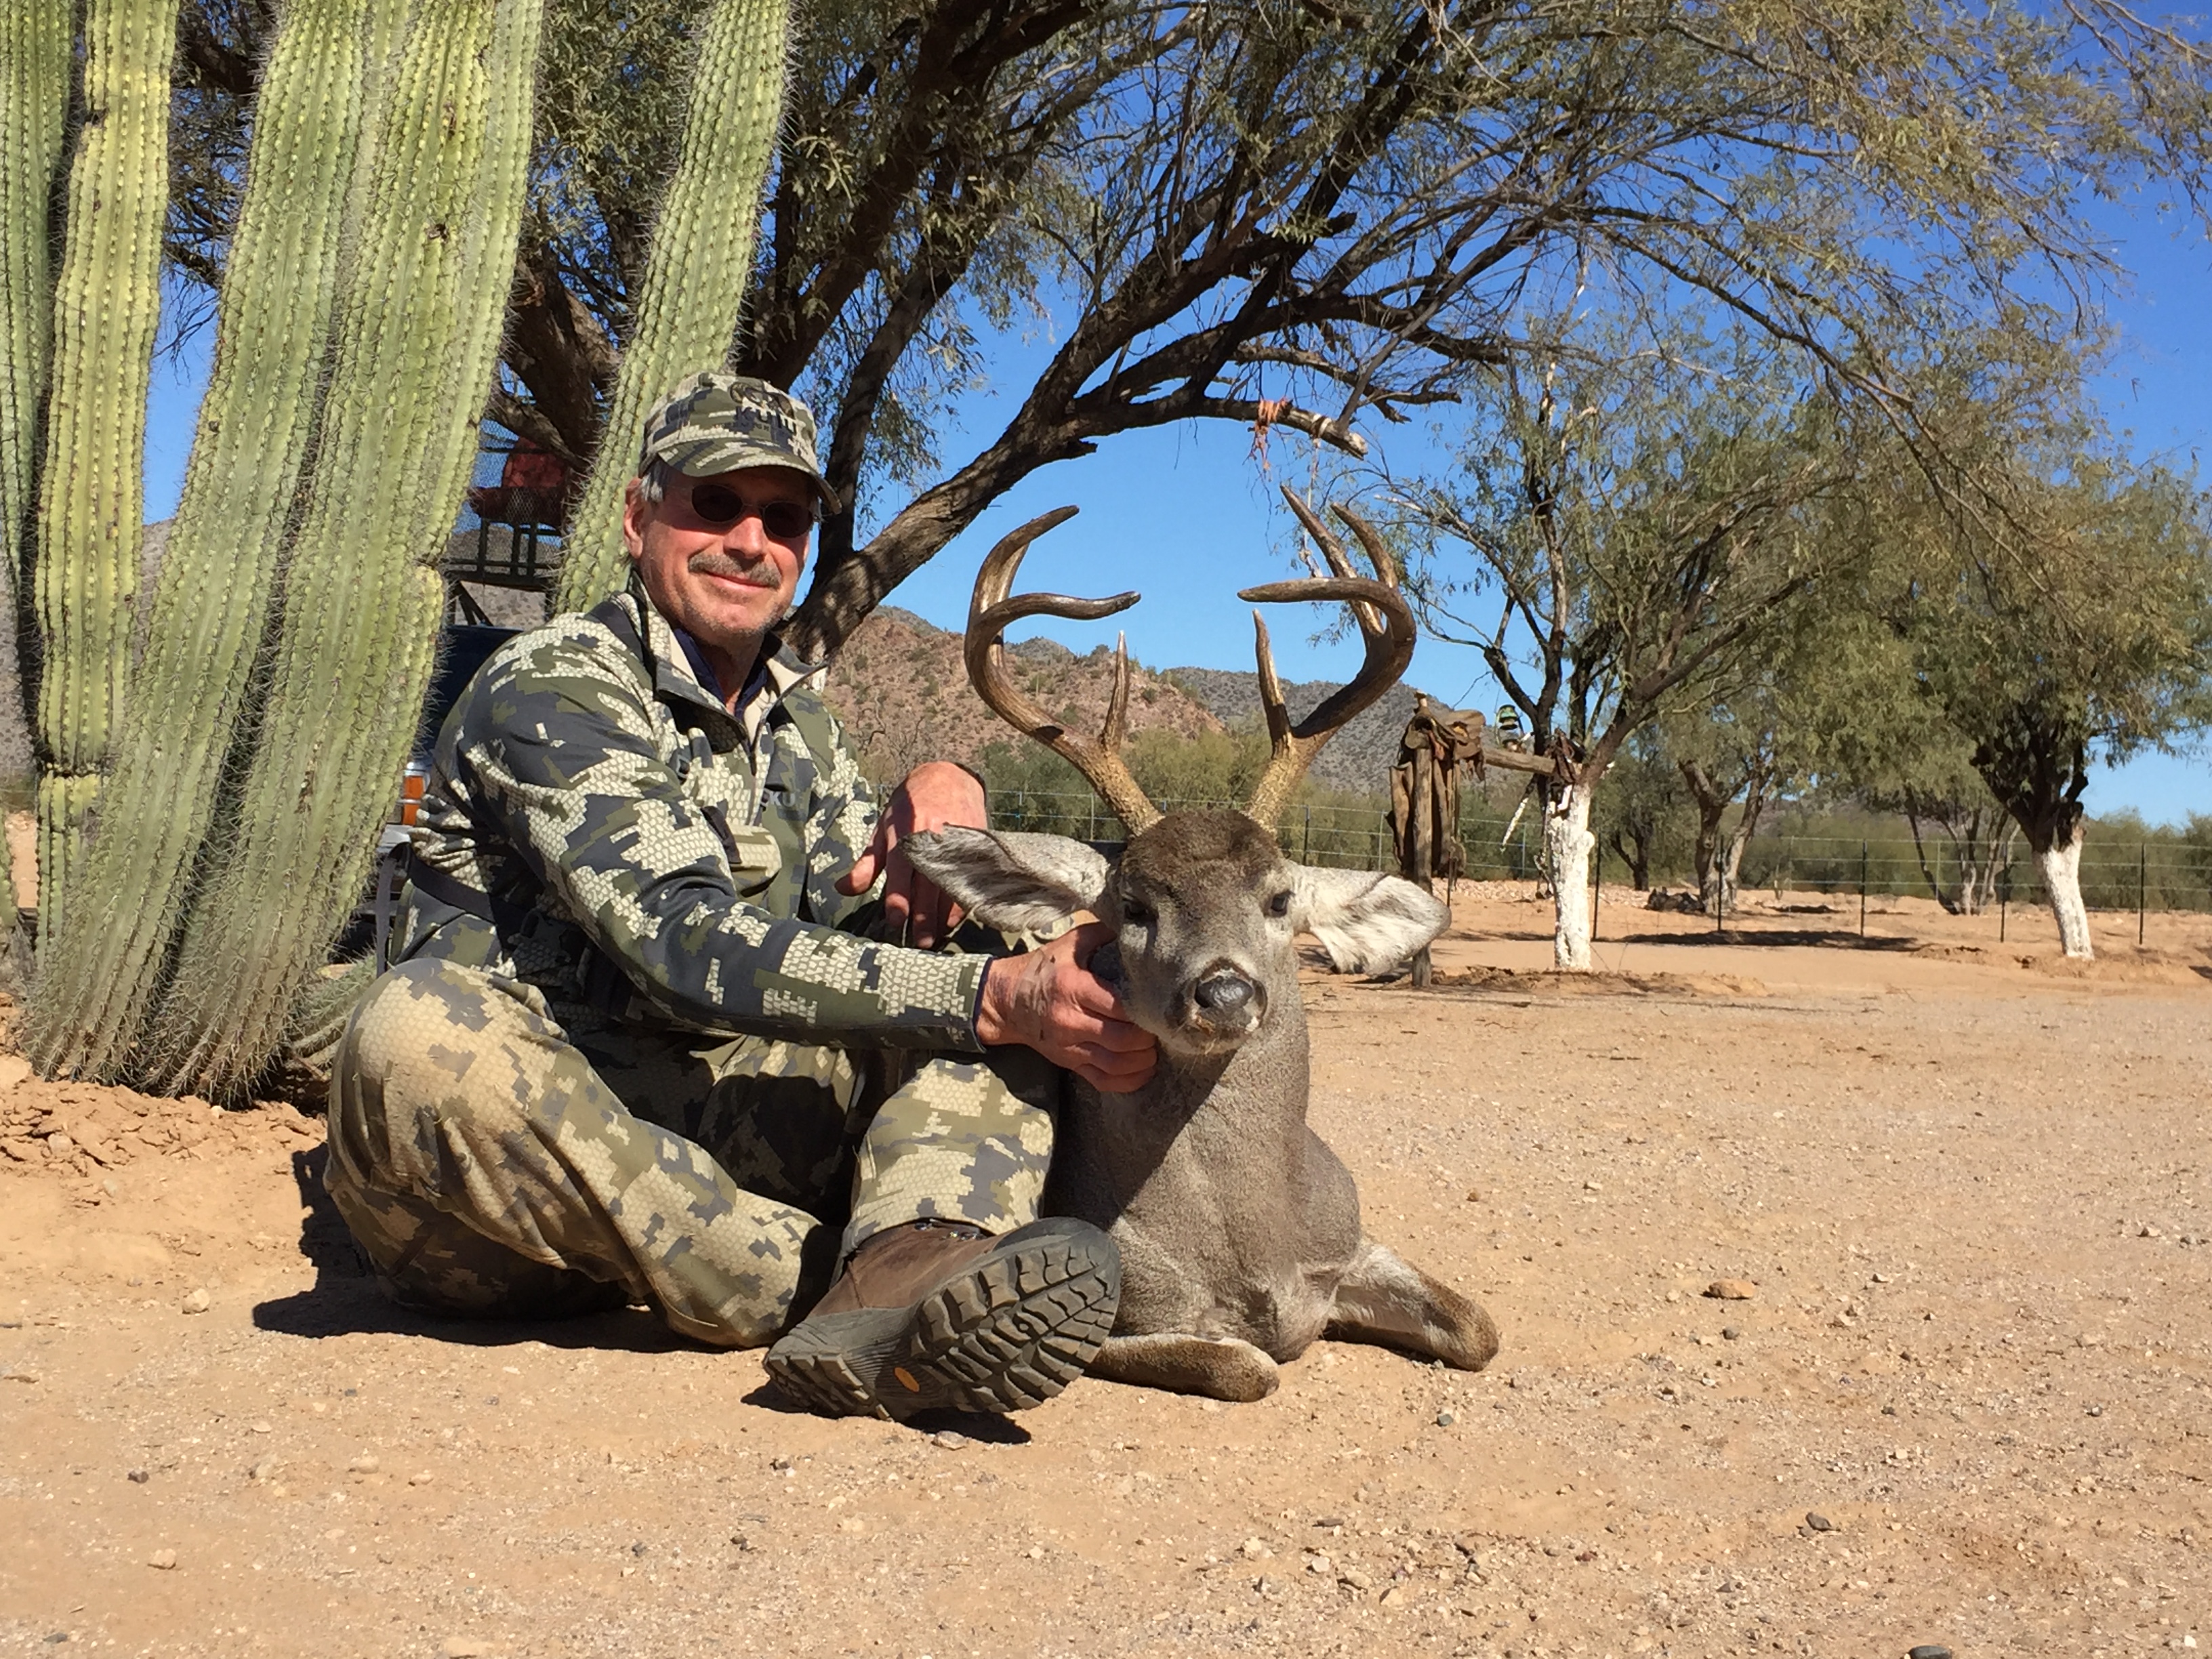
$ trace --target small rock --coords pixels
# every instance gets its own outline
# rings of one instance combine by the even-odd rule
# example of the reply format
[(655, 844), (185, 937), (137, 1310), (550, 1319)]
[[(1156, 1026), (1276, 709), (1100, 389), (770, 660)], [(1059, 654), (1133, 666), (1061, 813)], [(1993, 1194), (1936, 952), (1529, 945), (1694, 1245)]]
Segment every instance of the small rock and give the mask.
[(1806, 1524), (1813, 1531), (1824, 1533), (1834, 1530), (1834, 1523), (1827, 1517), (1819, 1512), (1808, 1512), (1806, 1516)]
[(75, 1143), (67, 1133), (58, 1131), (46, 1136), (46, 1144), (52, 1155), (57, 1158), (69, 1156), (75, 1149)]
[(147, 1558), (147, 1565), (157, 1570), (167, 1571), (173, 1570), (178, 1565), (178, 1553), (173, 1548), (164, 1548), (154, 1552)]
[(1749, 1300), (1755, 1296), (1757, 1282), (1741, 1279), (1721, 1279), (1712, 1282), (1703, 1293), (1708, 1298), (1727, 1300)]
[(1479, 1203), (1480, 1200), (1480, 1189), (1471, 1188), (1466, 1193), (1464, 1201), (1469, 1203)]
[(930, 1437), (931, 1443), (945, 1449), (957, 1449), (969, 1443), (966, 1437), (954, 1431), (945, 1430), (933, 1434)]
[(198, 1315), (208, 1311), (211, 1304), (211, 1298), (207, 1290), (202, 1287), (192, 1290), (183, 1300), (180, 1310), (186, 1315)]
[(1455, 1414), (1448, 1409), (1438, 1413), (1435, 1420), (1438, 1427), (1448, 1427), (1454, 1425), (1456, 1421)]
[(1740, 1340), (1742, 1334), (1740, 1328), (1732, 1325), (1723, 1327), (1721, 1333), (1723, 1339), (1731, 1341)]
[(2102, 1417), (2105, 1409), (2100, 1405), (2092, 1405), (2085, 1407), (2086, 1414), (2091, 1417)]
[(273, 1477), (276, 1466), (274, 1459), (264, 1458), (253, 1465), (249, 1472), (249, 1478), (255, 1482), (264, 1482)]
[(749, 1553), (755, 1547), (749, 1535), (743, 1533), (738, 1533), (731, 1535), (729, 1542), (741, 1552)]
[(1324, 1577), (1329, 1576), (1333, 1571), (1333, 1564), (1329, 1557), (1325, 1554), (1316, 1553), (1307, 1556), (1305, 1562), (1306, 1570), (1311, 1573)]
[(1379, 1605), (1386, 1608), (1393, 1607), (1402, 1602), (1405, 1598), (1402, 1589), (1395, 1585), (1385, 1590), (1380, 1598)]
[(648, 1553), (648, 1546), (644, 1540), (634, 1540), (629, 1551), (634, 1556), (641, 1557)]
[(1357, 1567), (1346, 1569), (1340, 1576), (1340, 1583), (1356, 1590), (1364, 1592), (1371, 1588), (1372, 1581), (1369, 1575)]
[(1594, 1194), (1601, 1192), (1602, 1188), (1600, 1183), (1593, 1180), (1586, 1180), (1583, 1184), (1583, 1190)]
[(15, 1382), (28, 1384), (34, 1384), (40, 1380), (39, 1372), (17, 1364), (0, 1371), (0, 1381)]
[(1953, 1659), (1952, 1650), (1946, 1646), (1936, 1644), (1917, 1644), (1909, 1650), (1908, 1659)]
[(1027, 1553), (1028, 1558), (1033, 1560), (1040, 1560), (1044, 1558), (1045, 1552), (1042, 1547), (1033, 1546)]
[(143, 1468), (137, 1468), (128, 1470), (126, 1477), (132, 1483), (143, 1485), (150, 1480), (150, 1471)]
[(353, 1474), (365, 1475), (375, 1473), (380, 1468), (380, 1461), (374, 1454), (364, 1453), (353, 1459), (349, 1465), (349, 1471)]
[(408, 1481), (410, 1486), (426, 1486), (432, 1483), (434, 1479), (434, 1473), (428, 1471), (422, 1471), (408, 1476)]
[(1272, 1552), (1262, 1540), (1255, 1536), (1246, 1539), (1241, 1546), (1241, 1553), (1247, 1559), (1255, 1559), (1271, 1555)]
[(273, 1432), (273, 1425), (269, 1421), (264, 1419), (255, 1421), (248, 1425), (249, 1431), (255, 1434), (268, 1434)]

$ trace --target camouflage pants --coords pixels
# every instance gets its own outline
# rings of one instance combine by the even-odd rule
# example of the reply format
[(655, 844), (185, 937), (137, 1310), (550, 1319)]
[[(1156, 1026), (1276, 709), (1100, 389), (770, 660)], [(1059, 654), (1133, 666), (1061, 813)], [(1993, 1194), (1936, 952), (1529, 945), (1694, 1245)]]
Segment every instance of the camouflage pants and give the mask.
[(880, 1229), (923, 1217), (959, 1218), (998, 1232), (1035, 1220), (1050, 1154), (1060, 1077), (1042, 1058), (1018, 1048), (974, 1057), (927, 1056), (886, 1099), (846, 1051), (757, 1038), (719, 1039), (636, 1030), (580, 1017), (565, 1030), (536, 988), (442, 960), (415, 960), (374, 983), (354, 1012), (335, 1056), (327, 1188), (388, 1294), (406, 1304), (448, 1312), (541, 1317), (649, 1301), (677, 1331), (723, 1346), (769, 1342), (821, 1292), (842, 1255)]

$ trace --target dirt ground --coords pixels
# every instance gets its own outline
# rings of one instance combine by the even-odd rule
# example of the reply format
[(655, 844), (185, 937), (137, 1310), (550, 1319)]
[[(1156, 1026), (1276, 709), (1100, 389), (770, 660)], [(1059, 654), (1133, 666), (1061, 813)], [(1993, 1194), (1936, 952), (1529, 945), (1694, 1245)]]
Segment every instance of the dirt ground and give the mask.
[[(319, 1189), (321, 1123), (281, 1106), (242, 1114), (32, 1080), (19, 1060), (0, 1069), (0, 1653), (82, 1644), (128, 1654), (1094, 1656), (1102, 1654), (1839, 1655), (2125, 1654), (2212, 1644), (2209, 1161), (2197, 1115), (2212, 1057), (2212, 924), (2100, 917), (2100, 963), (2074, 970), (2053, 960), (2048, 918), (1953, 921), (1917, 903), (1822, 911), (1764, 902), (1723, 936), (1606, 892), (1597, 979), (1568, 985), (1547, 974), (1546, 911), (1519, 889), (1464, 889), (1431, 991), (1314, 977), (1315, 1121), (1359, 1176), (1371, 1231), (1487, 1304), (1506, 1346), (1487, 1373), (1459, 1375), (1377, 1349), (1317, 1344), (1265, 1403), (1235, 1407), (1088, 1381), (1032, 1413), (900, 1426), (795, 1415), (767, 1385), (757, 1355), (705, 1352), (670, 1338), (643, 1312), (529, 1328), (435, 1323), (394, 1313), (361, 1276)], [(1720, 1279), (1749, 1281), (1741, 1301), (1703, 1294)]]

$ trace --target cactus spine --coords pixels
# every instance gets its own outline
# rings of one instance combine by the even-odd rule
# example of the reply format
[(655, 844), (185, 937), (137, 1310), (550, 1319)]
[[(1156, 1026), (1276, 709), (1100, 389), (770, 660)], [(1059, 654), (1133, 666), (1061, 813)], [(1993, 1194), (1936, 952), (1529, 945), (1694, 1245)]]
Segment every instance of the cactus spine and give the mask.
[(340, 226), (362, 141), (369, 88), (404, 21), (404, 0), (291, 0), (258, 93), (244, 198), (226, 268), (210, 380), (154, 602), (151, 623), (102, 803), (108, 826), (70, 871), (71, 890), (40, 981), (28, 1051), (42, 1072), (113, 1077), (139, 1035), (185, 906), (191, 865), (214, 815), (217, 781), (241, 720), (313, 422), (338, 283)]
[(38, 805), (43, 940), (50, 940), (72, 889), (70, 869), (124, 703), (141, 532), (144, 411), (159, 301), (160, 237), (166, 208), (169, 79), (179, 0), (88, 0), (84, 15), (83, 121), (70, 170), (64, 248), (53, 298), (53, 345), (34, 575), (34, 604), (45, 645), (35, 727), (42, 766)]
[(702, 41), (679, 159), (659, 216), (632, 337), (626, 346), (592, 467), (565, 541), (556, 610), (584, 609), (622, 586), (627, 568), (620, 527), (624, 483), (632, 474), (644, 413), (684, 374), (721, 364), (728, 356), (751, 264), (760, 195), (775, 143), (785, 73), (787, 22), (785, 0), (717, 0)]
[(289, 1009), (356, 896), (410, 742), (431, 666), (444, 592), (436, 569), (472, 453), (512, 276), (531, 132), (531, 88), (543, 0), (418, 0), (392, 76), (362, 230), (350, 264), (307, 508), (288, 569), (270, 690), (241, 794), (239, 831), (188, 916), (175, 975), (148, 1042), (152, 1079), (163, 1088), (229, 1096), (248, 1084), (279, 1043)]

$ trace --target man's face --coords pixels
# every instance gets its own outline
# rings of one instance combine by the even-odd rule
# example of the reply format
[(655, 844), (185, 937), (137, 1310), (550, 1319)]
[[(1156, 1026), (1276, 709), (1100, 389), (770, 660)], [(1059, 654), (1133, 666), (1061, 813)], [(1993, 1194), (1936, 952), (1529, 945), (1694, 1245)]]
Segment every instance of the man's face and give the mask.
[[(807, 550), (811, 522), (787, 537), (769, 534), (761, 510), (784, 504), (811, 512), (815, 494), (805, 475), (783, 467), (751, 467), (700, 479), (671, 475), (661, 502), (643, 502), (633, 480), (626, 501), (623, 526), (628, 551), (656, 609), (707, 647), (729, 652), (748, 649), (790, 609)], [(732, 523), (726, 516), (732, 495), (744, 509)]]

